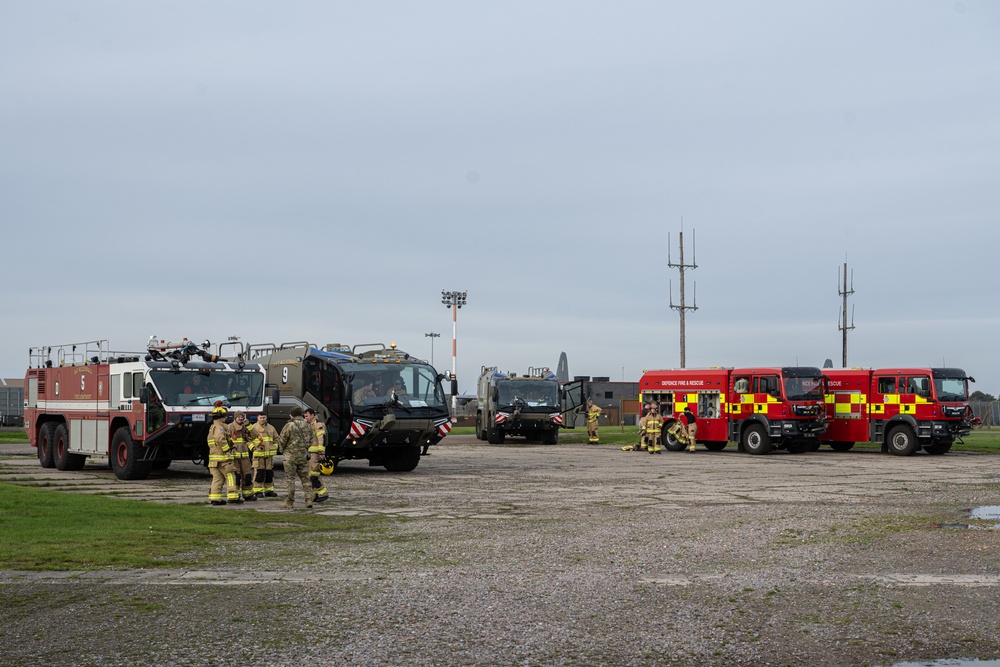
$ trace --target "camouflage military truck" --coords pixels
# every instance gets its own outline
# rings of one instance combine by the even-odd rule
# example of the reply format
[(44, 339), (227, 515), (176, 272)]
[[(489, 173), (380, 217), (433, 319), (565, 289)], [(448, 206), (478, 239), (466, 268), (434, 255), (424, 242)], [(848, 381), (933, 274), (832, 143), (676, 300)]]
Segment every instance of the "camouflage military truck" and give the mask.
[(483, 367), (477, 386), (478, 407), (476, 417), (476, 432), (478, 439), (494, 444), (503, 443), (506, 436), (520, 436), (547, 444), (557, 444), (559, 428), (573, 428), (572, 419), (567, 419), (567, 414), (578, 410), (583, 402), (583, 382), (575, 382), (561, 385), (548, 368), (530, 368), (528, 374), (519, 376), (515, 373), (501, 373), (494, 367)]
[(431, 365), (396, 348), (394, 343), (387, 347), (382, 343), (348, 346), (333, 344), (320, 347), (306, 341), (279, 344), (254, 344), (249, 347), (249, 358), (266, 370), (268, 386), (278, 389), (279, 401), (264, 406), (268, 417), (278, 430), (287, 422), (292, 407), (313, 408), (327, 427), (325, 472), (332, 472), (340, 460), (367, 459), (370, 466), (384, 466), (388, 471), (401, 472), (414, 470), (427, 447), (439, 443), (452, 427), (440, 376)]

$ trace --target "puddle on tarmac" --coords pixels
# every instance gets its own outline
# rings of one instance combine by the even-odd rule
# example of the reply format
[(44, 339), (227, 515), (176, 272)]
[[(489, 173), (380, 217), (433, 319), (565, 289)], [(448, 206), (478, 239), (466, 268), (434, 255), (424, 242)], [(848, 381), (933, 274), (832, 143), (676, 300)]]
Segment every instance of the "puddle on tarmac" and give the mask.
[(890, 667), (1000, 667), (1000, 660), (983, 660), (963, 658), (957, 659), (945, 659), (932, 661), (895, 663)]
[(982, 507), (973, 508), (970, 513), (970, 518), (984, 520), (1000, 522), (1000, 506), (984, 506)]
[(991, 530), (1000, 528), (1000, 506), (982, 506), (970, 510), (970, 519), (979, 521), (992, 522), (992, 525), (957, 523), (945, 523), (933, 524), (934, 528), (959, 530), (968, 529), (975, 530), (982, 529)]

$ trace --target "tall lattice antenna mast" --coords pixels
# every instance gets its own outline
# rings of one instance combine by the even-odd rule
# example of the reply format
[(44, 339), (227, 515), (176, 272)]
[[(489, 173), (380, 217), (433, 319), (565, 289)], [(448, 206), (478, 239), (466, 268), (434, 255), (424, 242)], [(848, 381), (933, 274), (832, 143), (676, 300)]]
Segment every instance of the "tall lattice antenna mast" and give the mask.
[(686, 305), (685, 281), (685, 269), (697, 269), (696, 258), (696, 238), (692, 229), (692, 264), (684, 264), (684, 245), (683, 218), (679, 238), (680, 259), (678, 263), (673, 263), (670, 254), (670, 239), (668, 233), (668, 267), (679, 269), (679, 282), (680, 286), (679, 295), (679, 304), (674, 304), (672, 297), (672, 281), (670, 281), (670, 308), (679, 311), (680, 319), (680, 368), (686, 368), (686, 325), (685, 318), (687, 310), (697, 310), (696, 297), (696, 284), (695, 282), (693, 305)]
[(842, 348), (843, 352), (842, 361), (842, 367), (847, 368), (848, 364), (848, 332), (855, 329), (854, 320), (854, 310), (852, 305), (851, 312), (851, 320), (849, 326), (847, 313), (848, 297), (854, 294), (853, 283), (853, 269), (850, 273), (850, 288), (848, 285), (848, 266), (845, 260), (842, 270), (842, 275), (838, 275), (838, 283), (842, 283), (842, 287), (838, 286), (838, 295), (842, 297), (843, 301), (838, 324), (838, 330), (842, 332)]

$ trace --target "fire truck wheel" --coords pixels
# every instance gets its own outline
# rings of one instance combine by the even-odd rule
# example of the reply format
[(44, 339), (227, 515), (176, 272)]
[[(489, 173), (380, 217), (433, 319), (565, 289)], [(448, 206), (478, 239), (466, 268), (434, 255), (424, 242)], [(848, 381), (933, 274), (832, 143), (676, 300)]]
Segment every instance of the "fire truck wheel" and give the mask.
[(384, 466), (389, 472), (408, 472), (414, 470), (419, 463), (420, 457), (420, 451), (419, 447), (408, 447), (386, 459)]
[(503, 432), (499, 427), (487, 427), (487, 441), (491, 444), (503, 444), (505, 437)]
[(53, 449), (54, 434), (56, 425), (55, 423), (45, 423), (39, 429), (37, 440), (37, 454), (41, 467), (46, 468), (53, 468), (55, 464), (54, 462)]
[(724, 450), (728, 443), (725, 441), (707, 441), (703, 443), (706, 448), (710, 451), (720, 451)]
[(481, 421), (481, 415), (477, 413), (475, 429), (476, 427), (476, 436), (478, 440), (486, 440), (487, 435), (485, 429), (482, 428)]
[(541, 436), (541, 440), (542, 444), (548, 444), (553, 445), (558, 443), (558, 430), (553, 430), (551, 431), (546, 431), (542, 432)]
[(942, 455), (950, 451), (953, 442), (936, 442), (933, 444), (924, 446), (924, 450), (931, 455)]
[(676, 436), (668, 430), (677, 422), (669, 421), (664, 424), (661, 430), (661, 440), (668, 451), (675, 452), (681, 451), (685, 449), (686, 445), (678, 440)]
[(832, 449), (837, 452), (846, 452), (850, 450), (854, 447), (855, 443), (851, 442), (830, 442), (829, 444)]
[(56, 469), (63, 471), (72, 471), (82, 469), (86, 461), (86, 457), (81, 455), (70, 453), (68, 450), (69, 443), (68, 432), (64, 424), (59, 424), (55, 429), (54, 436), (52, 442), (53, 458)]
[(138, 480), (147, 478), (151, 470), (151, 462), (145, 461), (139, 461), (135, 445), (128, 427), (124, 426), (115, 431), (112, 441), (110, 455), (111, 465), (116, 477), (122, 480)]
[(758, 424), (752, 424), (743, 433), (742, 443), (745, 451), (754, 455), (761, 455), (769, 453), (772, 447), (771, 439), (762, 425)]
[(912, 428), (907, 425), (899, 425), (891, 429), (888, 434), (886, 442), (888, 449), (892, 454), (900, 456), (908, 456), (913, 454), (916, 450), (918, 444)]

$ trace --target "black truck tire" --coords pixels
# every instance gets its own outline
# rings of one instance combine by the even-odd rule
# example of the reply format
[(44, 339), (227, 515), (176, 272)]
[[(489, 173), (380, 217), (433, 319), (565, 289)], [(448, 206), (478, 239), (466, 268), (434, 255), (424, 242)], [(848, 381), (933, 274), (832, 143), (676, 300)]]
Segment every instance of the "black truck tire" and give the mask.
[(152, 468), (151, 461), (139, 461), (137, 449), (128, 427), (124, 426), (117, 429), (112, 439), (110, 454), (111, 467), (119, 480), (140, 480), (148, 477)]
[(743, 432), (742, 443), (744, 450), (749, 453), (755, 455), (763, 455), (769, 453), (772, 448), (771, 439), (766, 430), (761, 424), (752, 424)]
[(918, 448), (918, 443), (913, 430), (910, 426), (904, 424), (895, 426), (889, 431), (886, 440), (886, 445), (890, 453), (899, 456), (908, 456), (913, 454)]
[(37, 455), (42, 468), (52, 468), (55, 466), (53, 444), (56, 424), (51, 422), (43, 424), (39, 427), (37, 438)]
[(58, 424), (55, 429), (54, 435), (52, 443), (53, 459), (56, 469), (63, 471), (73, 471), (82, 469), (86, 461), (86, 457), (81, 455), (68, 452), (69, 442), (68, 431), (65, 424)]

